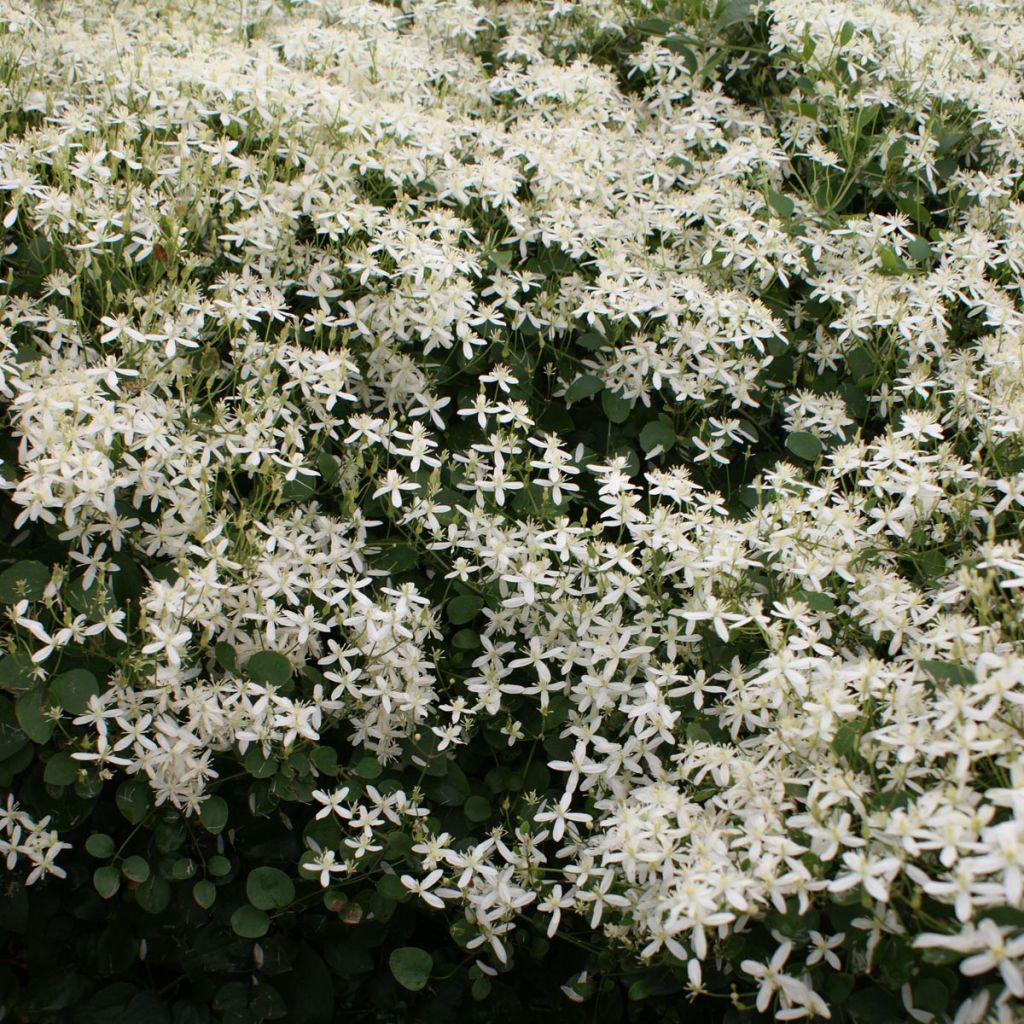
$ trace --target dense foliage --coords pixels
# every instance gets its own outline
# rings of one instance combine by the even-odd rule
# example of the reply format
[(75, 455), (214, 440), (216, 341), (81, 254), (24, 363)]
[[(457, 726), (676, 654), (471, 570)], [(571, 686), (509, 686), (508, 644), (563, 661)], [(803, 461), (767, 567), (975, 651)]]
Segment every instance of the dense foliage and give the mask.
[(0, 395), (3, 399), (0, 594), (4, 612), (0, 666), (0, 851), (7, 861), (0, 910), (0, 1019), (47, 1024), (608, 1021), (1006, 1022), (1020, 1018), (1024, 960), (1024, 13), (1018, 0), (479, 0), (120, 0), (0, 0)]

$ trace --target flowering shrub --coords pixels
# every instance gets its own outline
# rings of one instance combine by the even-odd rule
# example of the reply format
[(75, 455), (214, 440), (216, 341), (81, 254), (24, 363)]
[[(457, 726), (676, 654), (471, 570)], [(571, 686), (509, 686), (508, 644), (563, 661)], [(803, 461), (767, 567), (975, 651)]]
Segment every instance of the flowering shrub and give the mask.
[(1024, 992), (1024, 98), (1024, 14), (1016, 0), (599, 0), (535, 2), (275, 0), (92, 3), (0, 0), (0, 144), (3, 656), (0, 660), (0, 850), (5, 858), (0, 1018), (37, 1022), (139, 1022), (625, 1020), (1017, 1021)]

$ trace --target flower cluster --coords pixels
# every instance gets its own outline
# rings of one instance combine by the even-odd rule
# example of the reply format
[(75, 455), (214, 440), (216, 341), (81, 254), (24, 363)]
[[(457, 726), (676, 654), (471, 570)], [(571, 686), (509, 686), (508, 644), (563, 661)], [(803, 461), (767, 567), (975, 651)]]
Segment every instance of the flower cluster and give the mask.
[[(27, 737), (5, 747), (0, 773), (18, 794), (32, 741), (47, 749), (44, 781), (86, 794), (140, 779), (156, 813), (199, 819), (244, 775), (249, 816), (303, 824), (295, 877), (336, 894), (370, 876), (386, 893), (450, 918), (482, 981), (525, 955), (525, 930), (627, 952), (635, 965), (663, 968), (692, 998), (719, 997), (783, 1020), (824, 1017), (881, 974), (915, 1021), (1011, 1021), (1024, 990), (1024, 302), (1024, 18), (1015, 2), (762, 0), (746, 5), (455, 0), (125, 3), (114, 13), (71, 0), (55, 9), (0, 0), (0, 89), (7, 112), (0, 150), (0, 392), (5, 408), (3, 536), (14, 561), (44, 542), (63, 559), (5, 574), (1, 723)], [(0, 824), (7, 868), (63, 876), (53, 859), (70, 845), (11, 800)], [(584, 999), (586, 970), (564, 991)]]

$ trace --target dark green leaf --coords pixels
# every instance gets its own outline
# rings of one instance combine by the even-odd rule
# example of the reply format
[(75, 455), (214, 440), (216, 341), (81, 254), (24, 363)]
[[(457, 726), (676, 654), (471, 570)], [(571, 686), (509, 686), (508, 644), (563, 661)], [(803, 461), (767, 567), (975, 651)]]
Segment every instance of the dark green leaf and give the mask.
[(246, 884), (246, 892), (249, 902), (255, 907), (262, 910), (280, 909), (289, 905), (295, 897), (295, 887), (290, 877), (279, 869), (267, 866), (257, 868), (250, 872)]
[(474, 822), (481, 822), (486, 820), (491, 816), (492, 810), (490, 802), (483, 796), (476, 795), (468, 797), (463, 806), (463, 812), (468, 820)]
[(144, 882), (150, 875), (150, 868), (148, 863), (142, 856), (134, 855), (125, 859), (120, 867), (125, 877), (134, 882)]
[(648, 35), (662, 35), (670, 31), (674, 27), (673, 22), (663, 17), (652, 16), (636, 21), (633, 27), (637, 32)]
[(41, 744), (47, 743), (51, 737), (53, 729), (53, 721), (48, 717), (44, 716), (44, 708), (48, 707), (42, 687), (37, 686), (20, 696), (15, 705), (17, 720), (23, 731), (32, 741)]
[(146, 912), (154, 915), (162, 913), (170, 903), (172, 892), (170, 882), (156, 875), (152, 875), (141, 883), (135, 890), (136, 903)]
[(257, 939), (265, 935), (269, 929), (270, 919), (264, 911), (249, 905), (242, 905), (231, 915), (230, 922), (233, 931), (242, 938)]
[(29, 741), (19, 725), (16, 714), (15, 705), (5, 697), (0, 697), (0, 759), (6, 759), (18, 753)]
[(183, 857), (177, 860), (172, 864), (171, 871), (171, 877), (176, 881), (184, 881), (194, 876), (196, 872), (196, 864), (191, 858)]
[(922, 264), (928, 261), (932, 254), (931, 247), (927, 240), (919, 236), (917, 236), (908, 243), (908, 253), (917, 263)]
[(456, 632), (452, 639), (452, 643), (453, 647), (459, 650), (473, 650), (479, 648), (481, 644), (479, 636), (475, 630), (469, 629), (463, 629)]
[(251, 745), (247, 749), (242, 759), (242, 763), (246, 771), (256, 779), (268, 779), (276, 773), (277, 765), (273, 759), (264, 757), (261, 748), (257, 745)]
[(0, 603), (12, 604), (24, 599), (31, 601), (40, 600), (51, 575), (49, 568), (37, 561), (26, 560), (19, 562), (0, 573)]
[(858, 380), (872, 376), (875, 371), (875, 363), (869, 352), (864, 347), (856, 347), (846, 354), (846, 362), (853, 377)]
[(231, 863), (228, 858), (222, 855), (216, 855), (208, 860), (207, 867), (209, 873), (215, 877), (222, 877), (228, 875), (231, 871)]
[(768, 203), (778, 216), (784, 219), (792, 218), (795, 208), (794, 202), (790, 197), (771, 189), (768, 194)]
[(291, 680), (292, 672), (292, 666), (286, 657), (278, 652), (268, 651), (260, 651), (253, 655), (248, 662), (246, 668), (247, 675), (253, 682), (278, 686), (283, 686)]
[(797, 431), (788, 435), (786, 441), (786, 447), (794, 455), (806, 461), (812, 462), (818, 458), (822, 450), (822, 445), (819, 439), (812, 433), (805, 431)]
[(919, 1008), (940, 1017), (944, 1014), (950, 1000), (950, 992), (941, 982), (933, 978), (924, 978), (914, 982), (912, 986), (914, 1007)]
[(389, 967), (392, 974), (401, 986), (410, 991), (420, 991), (425, 987), (429, 980), (433, 965), (433, 961), (429, 953), (422, 949), (415, 947), (400, 947), (392, 952), (389, 958)]
[(577, 378), (568, 388), (565, 395), (565, 400), (571, 404), (593, 396), (602, 390), (604, 386), (603, 382), (597, 377), (590, 374), (586, 374)]
[(333, 484), (337, 482), (339, 478), (339, 463), (337, 458), (327, 451), (321, 450), (317, 456), (317, 468), (326, 483)]
[(21, 651), (6, 655), (0, 661), (0, 688), (12, 693), (21, 693), (31, 689), (37, 680), (35, 675), (37, 667), (33, 664), (28, 653)]
[(929, 581), (934, 581), (943, 575), (946, 570), (946, 559), (939, 549), (930, 549), (920, 553), (914, 557), (915, 564), (923, 577)]
[(595, 332), (586, 332), (578, 337), (576, 340), (579, 345), (584, 348), (592, 351), (596, 351), (609, 345), (607, 338), (602, 334)]
[(92, 621), (99, 621), (109, 611), (114, 610), (118, 605), (111, 586), (94, 581), (90, 588), (85, 589), (83, 577), (79, 576), (66, 585), (63, 592), (63, 597), (71, 607), (85, 615)]
[(379, 777), (383, 773), (383, 768), (378, 760), (372, 756), (366, 756), (359, 760), (355, 767), (355, 771), (358, 776), (366, 780), (371, 781)]
[(113, 856), (115, 849), (115, 844), (112, 838), (108, 835), (104, 833), (94, 833), (86, 839), (85, 847), (87, 852), (93, 857), (99, 859), (105, 859)]
[(977, 681), (976, 676), (973, 670), (964, 665), (953, 663), (948, 663), (936, 660), (924, 660), (920, 662), (920, 667), (938, 681), (948, 682), (960, 685), (974, 685)]
[(228, 804), (222, 797), (214, 795), (204, 800), (200, 807), (199, 816), (204, 828), (213, 835), (219, 834), (226, 826), (229, 814)]
[(377, 891), (386, 898), (394, 902), (402, 902), (408, 899), (410, 894), (403, 884), (398, 876), (391, 874), (385, 874), (379, 880), (377, 884)]
[(399, 573), (412, 568), (418, 564), (419, 555), (415, 547), (409, 543), (401, 542), (386, 545), (378, 554), (374, 556), (373, 561), (376, 566), (390, 573)]
[(73, 669), (56, 676), (51, 687), (51, 694), (68, 714), (79, 715), (87, 711), (90, 698), (99, 694), (100, 690), (96, 677), (89, 671), (82, 669)]
[(214, 649), (215, 657), (218, 665), (224, 670), (233, 673), (237, 673), (237, 655), (235, 649), (231, 644), (222, 641), (217, 643)]
[(640, 432), (639, 439), (642, 448), (649, 457), (658, 452), (671, 450), (676, 443), (677, 437), (674, 430), (668, 425), (661, 421), (654, 421), (645, 425)]
[(97, 868), (93, 874), (93, 886), (103, 899), (109, 899), (116, 894), (120, 886), (120, 873), (116, 867), (108, 865)]
[(751, 19), (753, 10), (753, 0), (719, 0), (715, 15), (715, 27), (721, 30)]
[(447, 614), (449, 621), (456, 625), (462, 625), (473, 620), (485, 604), (483, 599), (476, 595), (462, 595), (449, 600), (447, 607)]
[(618, 424), (624, 423), (629, 417), (632, 407), (632, 400), (626, 399), (619, 394), (606, 390), (601, 393), (601, 402), (604, 413), (611, 422)]
[(211, 881), (204, 879), (197, 882), (193, 888), (192, 893), (194, 901), (203, 909), (207, 909), (214, 903), (217, 893), (217, 888)]
[(666, 37), (662, 41), (662, 45), (671, 52), (675, 53), (683, 58), (683, 62), (687, 69), (691, 74), (697, 71), (699, 65), (697, 58), (692, 49), (684, 38), (677, 36), (671, 35)]
[(313, 750), (310, 756), (311, 761), (318, 771), (330, 775), (336, 774), (338, 770), (337, 752), (333, 747), (325, 746), (319, 746)]
[(906, 273), (909, 268), (900, 255), (890, 246), (882, 246), (878, 251), (878, 255), (881, 267), (881, 273), (889, 275), (896, 275)]
[(150, 806), (149, 791), (148, 785), (140, 780), (125, 781), (117, 788), (116, 801), (118, 808), (124, 817), (132, 824), (138, 824), (145, 818)]
[(48, 784), (64, 786), (72, 784), (78, 776), (79, 765), (70, 755), (64, 752), (58, 752), (47, 761), (44, 771), (44, 779)]

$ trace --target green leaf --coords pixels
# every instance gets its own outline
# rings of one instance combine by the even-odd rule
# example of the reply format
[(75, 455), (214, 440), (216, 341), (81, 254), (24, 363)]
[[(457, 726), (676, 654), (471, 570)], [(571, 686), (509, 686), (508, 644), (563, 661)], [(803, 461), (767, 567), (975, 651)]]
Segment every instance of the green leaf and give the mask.
[(833, 1004), (843, 1004), (853, 991), (855, 980), (851, 974), (836, 972), (829, 972), (824, 978), (824, 992)]
[(66, 712), (79, 716), (87, 711), (90, 698), (99, 695), (100, 689), (96, 677), (89, 671), (82, 669), (74, 669), (56, 676), (51, 687), (51, 693)]
[(419, 554), (414, 546), (405, 541), (386, 545), (373, 559), (373, 564), (389, 573), (397, 573), (405, 571), (416, 566), (419, 560)]
[(433, 965), (433, 961), (429, 953), (417, 947), (400, 947), (392, 952), (389, 958), (389, 969), (396, 980), (403, 988), (414, 992), (422, 990), (429, 980)]
[(677, 441), (676, 432), (668, 425), (661, 421), (652, 421), (644, 426), (640, 432), (639, 439), (642, 448), (649, 457), (659, 452), (672, 450)]
[(120, 886), (120, 874), (117, 868), (113, 866), (107, 865), (96, 869), (93, 874), (93, 886), (103, 899), (110, 899), (116, 894)]
[(637, 20), (632, 27), (639, 33), (650, 35), (662, 35), (670, 31), (674, 27), (673, 22), (663, 17), (653, 16)]
[(933, 660), (924, 660), (919, 663), (921, 668), (928, 673), (937, 681), (953, 683), (959, 685), (973, 685), (978, 681), (973, 670), (964, 665)]
[(0, 661), (0, 688), (12, 693), (21, 693), (31, 689), (36, 682), (36, 667), (32, 662), (28, 653), (21, 651), (6, 655)]
[(832, 748), (838, 756), (848, 760), (856, 753), (858, 746), (859, 732), (855, 725), (845, 722), (837, 731), (831, 743)]
[(122, 815), (132, 824), (139, 824), (146, 817), (150, 806), (148, 785), (140, 780), (125, 781), (119, 786), (116, 795), (116, 803)]
[(881, 273), (889, 275), (899, 275), (907, 272), (909, 268), (900, 255), (890, 246), (883, 246), (877, 251), (881, 266)]
[(934, 581), (943, 575), (946, 570), (946, 560), (940, 549), (928, 549), (913, 557), (918, 570), (927, 580)]
[(314, 749), (310, 756), (311, 761), (317, 770), (329, 775), (336, 775), (338, 770), (337, 752), (333, 747), (327, 746), (319, 746)]
[(339, 478), (339, 461), (335, 456), (325, 450), (321, 450), (317, 456), (317, 468), (325, 482), (329, 484), (335, 484)]
[(697, 71), (699, 64), (696, 56), (693, 51), (684, 38), (677, 36), (672, 35), (665, 37), (662, 41), (662, 45), (671, 52), (683, 57), (683, 61), (688, 70), (691, 74)]
[(933, 1014), (937, 1017), (941, 1017), (945, 1012), (950, 1000), (950, 992), (941, 982), (933, 978), (924, 978), (914, 982), (912, 986), (913, 994), (913, 1005)]
[(604, 386), (603, 382), (597, 377), (591, 374), (587, 374), (579, 377), (570, 385), (565, 394), (565, 400), (569, 403), (574, 403), (593, 396), (602, 390)]
[(805, 603), (813, 610), (823, 613), (835, 611), (835, 601), (830, 595), (821, 592), (801, 590), (796, 593), (796, 598)]
[(469, 821), (476, 822), (481, 822), (486, 820), (491, 816), (492, 810), (490, 802), (483, 796), (475, 795), (469, 797), (463, 805), (463, 813)]
[(29, 742), (18, 723), (14, 704), (6, 698), (0, 696), (0, 759), (5, 759), (11, 757), (21, 751)]
[(479, 635), (475, 630), (469, 629), (461, 629), (455, 633), (452, 639), (452, 646), (458, 650), (475, 650), (481, 646)]
[(853, 377), (858, 380), (872, 376), (875, 371), (875, 363), (870, 353), (864, 347), (856, 347), (846, 354), (846, 362)]
[(87, 839), (85, 845), (85, 850), (93, 857), (99, 859), (105, 859), (113, 856), (115, 849), (115, 844), (113, 839), (108, 835), (104, 833), (93, 833)]
[(216, 855), (207, 862), (207, 869), (209, 873), (215, 877), (222, 877), (228, 875), (231, 871), (231, 863), (228, 858), (222, 855)]
[(303, 474), (298, 476), (292, 480), (284, 482), (281, 489), (281, 502), (298, 503), (308, 501), (315, 493), (316, 487), (315, 478), (311, 478)]
[(394, 902), (404, 902), (409, 898), (410, 894), (397, 875), (389, 874), (384, 874), (377, 883), (377, 891), (386, 898)]
[(794, 201), (789, 197), (774, 190), (769, 190), (768, 197), (768, 204), (781, 219), (788, 219), (792, 217), (795, 209)]
[(43, 716), (43, 710), (46, 705), (42, 687), (34, 687), (33, 689), (21, 695), (16, 702), (15, 709), (18, 722), (26, 736), (34, 742), (45, 745), (50, 739), (53, 731), (53, 721)]
[(77, 778), (79, 767), (78, 763), (68, 754), (64, 752), (58, 752), (47, 761), (44, 771), (44, 780), (47, 784), (64, 786), (72, 784)]
[(852, 39), (856, 31), (856, 27), (851, 21), (847, 20), (843, 24), (840, 31), (839, 38), (840, 46), (846, 46)]
[(120, 867), (125, 877), (132, 881), (143, 883), (150, 875), (150, 868), (148, 863), (142, 856), (134, 855), (125, 859)]
[(284, 686), (291, 680), (292, 672), (292, 666), (286, 657), (278, 652), (268, 651), (259, 651), (249, 659), (246, 668), (247, 675), (253, 682), (278, 686)]
[(216, 644), (214, 650), (215, 658), (218, 665), (224, 670), (233, 673), (237, 673), (237, 654), (233, 646), (227, 642), (221, 641)]
[(378, 760), (372, 756), (365, 756), (359, 760), (355, 766), (355, 772), (359, 777), (369, 781), (379, 778), (383, 772), (383, 768)]
[(753, 0), (720, 0), (715, 12), (715, 28), (724, 29), (752, 18)]
[(214, 883), (208, 880), (204, 879), (197, 882), (194, 886), (192, 892), (193, 898), (197, 905), (204, 909), (208, 909), (216, 901), (217, 889)]
[(162, 913), (170, 903), (172, 892), (170, 882), (156, 875), (152, 875), (136, 888), (135, 893), (136, 902), (145, 912), (155, 915)]
[(602, 408), (607, 418), (612, 422), (618, 424), (624, 423), (629, 417), (632, 407), (632, 400), (627, 399), (616, 393), (606, 390), (602, 392), (601, 399)]
[(485, 604), (483, 599), (476, 595), (462, 595), (449, 600), (447, 607), (447, 614), (449, 621), (456, 625), (463, 625), (473, 620)]
[(270, 918), (264, 911), (249, 905), (242, 905), (231, 915), (230, 922), (233, 931), (242, 938), (256, 939), (266, 935), (270, 924)]
[(255, 779), (265, 779), (271, 777), (276, 773), (277, 765), (273, 758), (265, 758), (259, 745), (250, 745), (242, 759), (243, 768)]
[(62, 595), (68, 604), (94, 622), (100, 621), (107, 612), (117, 608), (117, 600), (110, 586), (94, 581), (92, 586), (87, 589), (84, 586), (83, 576), (79, 576), (68, 583), (65, 587)]
[(931, 247), (927, 240), (919, 236), (915, 236), (907, 245), (909, 255), (919, 264), (923, 264), (931, 258), (932, 252)]
[(805, 431), (797, 431), (788, 435), (786, 441), (786, 448), (794, 455), (806, 461), (814, 462), (822, 452), (822, 445), (819, 439), (812, 433)]
[(200, 805), (199, 814), (200, 820), (204, 828), (212, 834), (217, 835), (224, 829), (228, 821), (229, 811), (227, 802), (221, 797), (214, 795), (209, 797)]
[(250, 904), (261, 910), (279, 909), (288, 906), (295, 897), (295, 886), (290, 877), (284, 872), (274, 867), (265, 866), (256, 868), (250, 872), (246, 884), (246, 893)]
[(184, 881), (194, 876), (196, 872), (196, 864), (191, 858), (185, 857), (181, 857), (172, 863), (171, 872), (171, 877), (176, 881)]
[(591, 351), (595, 351), (605, 347), (609, 346), (608, 339), (602, 334), (595, 332), (586, 332), (575, 339), (580, 346)]
[(37, 561), (26, 560), (19, 562), (0, 573), (0, 603), (12, 604), (24, 599), (35, 601), (42, 597), (51, 574), (48, 567)]

